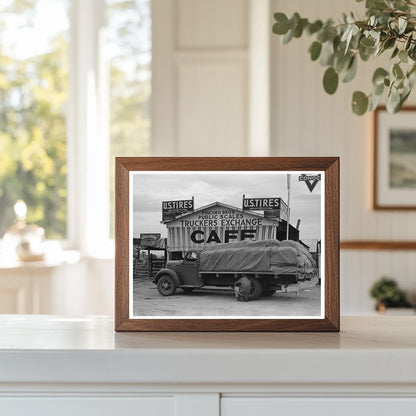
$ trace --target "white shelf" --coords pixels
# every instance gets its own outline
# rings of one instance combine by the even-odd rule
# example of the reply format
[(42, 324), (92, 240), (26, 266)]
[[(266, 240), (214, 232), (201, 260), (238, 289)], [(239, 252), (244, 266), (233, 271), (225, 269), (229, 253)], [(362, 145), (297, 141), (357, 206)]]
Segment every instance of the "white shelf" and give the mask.
[(15, 383), (129, 383), (159, 385), (172, 385), (185, 384), (189, 386), (219, 384), (233, 386), (244, 384), (257, 385), (296, 384), (300, 385), (363, 384), (416, 384), (416, 317), (391, 316), (351, 317), (342, 318), (342, 333), (140, 333), (114, 333), (112, 319), (103, 317), (68, 318), (48, 316), (5, 316), (0, 316), (0, 383), (10, 382)]

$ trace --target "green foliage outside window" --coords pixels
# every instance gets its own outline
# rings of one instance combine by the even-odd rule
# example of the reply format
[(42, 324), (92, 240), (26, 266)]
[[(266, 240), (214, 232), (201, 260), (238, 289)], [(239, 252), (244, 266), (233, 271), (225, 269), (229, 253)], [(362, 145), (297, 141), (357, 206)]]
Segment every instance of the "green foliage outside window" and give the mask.
[(64, 238), (66, 234), (67, 200), (66, 179), (67, 172), (66, 157), (66, 118), (65, 113), (68, 97), (68, 42), (66, 30), (56, 34), (44, 52), (32, 56), (30, 46), (15, 53), (5, 48), (7, 36), (11, 36), (10, 30), (15, 30), (17, 26), (32, 28), (36, 2), (14, 0), (4, 4), (0, 9), (0, 238), (14, 220), (13, 206), (17, 199), (23, 199), (28, 205), (27, 221), (44, 227), (48, 238)]
[[(69, 37), (69, 0), (3, 0), (0, 5), (0, 239), (14, 220), (13, 206), (17, 199), (23, 199), (28, 207), (27, 221), (45, 228), (47, 238), (65, 239), (67, 232), (67, 133), (66, 119), (68, 107)], [(113, 234), (114, 212), (114, 156), (139, 156), (148, 154), (150, 130), (151, 60), (151, 13), (150, 0), (106, 0), (107, 57), (109, 76), (110, 180), (109, 199), (111, 215), (110, 234)], [(38, 53), (27, 46), (16, 51), (9, 45), (14, 42), (18, 45), (24, 44), (24, 32), (21, 39), (13, 39), (13, 33), (19, 28), (33, 32), (32, 37), (40, 37), (44, 30), (54, 31)], [(67, 27), (63, 27), (49, 19), (58, 10)], [(49, 12), (48, 19), (39, 19), (43, 9)], [(50, 7), (58, 8), (50, 11)]]
[(151, 77), (151, 0), (107, 0), (107, 39), (109, 52), (110, 78), (110, 215), (110, 235), (114, 236), (114, 157), (119, 156), (145, 156), (149, 154), (151, 117), (150, 113)]

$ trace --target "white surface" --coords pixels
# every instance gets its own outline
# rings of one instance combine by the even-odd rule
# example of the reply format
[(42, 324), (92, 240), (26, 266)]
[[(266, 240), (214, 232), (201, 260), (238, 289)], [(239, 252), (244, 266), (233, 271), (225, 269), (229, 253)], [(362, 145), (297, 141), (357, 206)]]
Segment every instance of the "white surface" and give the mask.
[(5, 263), (0, 261), (0, 313), (7, 314), (55, 314), (70, 315), (93, 314), (111, 314), (114, 309), (114, 260), (94, 259), (85, 259), (75, 262), (69, 262), (62, 259), (58, 261), (47, 261), (26, 263), (10, 262)]
[(2, 414), (9, 416), (24, 416), (28, 415), (33, 416), (50, 416), (59, 414), (59, 416), (113, 416), (117, 415), (130, 416), (144, 415), (149, 416), (171, 416), (175, 415), (175, 399), (173, 396), (169, 397), (103, 397), (99, 396), (79, 397), (73, 395), (69, 396), (47, 396), (43, 395), (39, 397), (25, 397), (5, 398), (0, 396), (0, 407)]
[(243, 398), (223, 398), (221, 406), (221, 416), (252, 416), (254, 413), (262, 416), (275, 416), (280, 414), (295, 415), (322, 416), (350, 416), (354, 414), (369, 416), (390, 416), (397, 413), (401, 416), (414, 416), (416, 411), (416, 399), (370, 399), (366, 398), (360, 399), (330, 399), (326, 398), (314, 399), (302, 399), (296, 398), (292, 399), (274, 398), (267, 397), (257, 398)]
[(152, 4), (153, 30), (152, 95), (152, 155), (181, 156), (242, 156), (247, 153), (249, 116), (248, 112), (249, 78), (248, 70), (249, 42), (249, 0), (217, 0), (213, 1), (199, 0), (154, 0)]
[(113, 320), (103, 317), (66, 318), (47, 316), (4, 316), (0, 318), (0, 413), (15, 416), (81, 415), (96, 416), (124, 415), (177, 416), (229, 416), (290, 414), (296, 416), (360, 415), (389, 416), (394, 412), (404, 416), (415, 415), (416, 406), (416, 317), (349, 317), (342, 319), (342, 333), (113, 333)]
[(243, 379), (245, 383), (400, 383), (416, 383), (416, 317), (383, 316), (354, 318), (350, 317), (342, 319), (342, 333), (247, 333), (114, 333), (112, 320), (100, 317), (79, 319), (42, 316), (2, 316), (0, 322), (0, 368), (0, 382), (87, 383), (112, 382), (171, 384), (220, 383), (240, 384)]

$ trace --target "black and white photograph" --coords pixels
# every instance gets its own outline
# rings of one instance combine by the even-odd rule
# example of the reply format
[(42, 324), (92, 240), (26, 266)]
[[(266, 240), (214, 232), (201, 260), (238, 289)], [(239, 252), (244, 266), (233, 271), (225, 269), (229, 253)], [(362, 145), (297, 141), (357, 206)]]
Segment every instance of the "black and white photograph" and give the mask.
[(324, 171), (230, 172), (206, 171), (137, 171), (130, 173), (130, 276), (130, 318), (144, 319), (149, 318), (275, 318), (324, 318), (324, 206)]

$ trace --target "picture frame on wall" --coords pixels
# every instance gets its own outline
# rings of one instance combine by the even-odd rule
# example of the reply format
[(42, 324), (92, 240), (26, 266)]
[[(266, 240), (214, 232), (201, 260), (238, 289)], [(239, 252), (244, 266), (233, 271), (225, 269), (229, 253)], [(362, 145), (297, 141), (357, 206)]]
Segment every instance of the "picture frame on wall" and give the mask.
[(379, 107), (374, 111), (373, 120), (373, 192), (373, 210), (416, 210), (416, 107), (405, 107), (398, 113), (392, 114), (388, 113), (385, 107)]
[(339, 157), (170, 158), (116, 157), (115, 272), (115, 331), (339, 331)]

